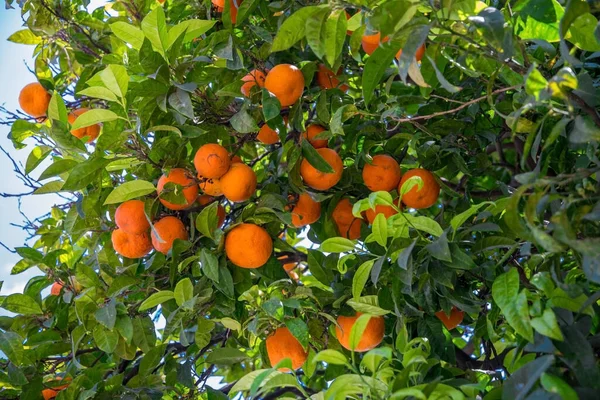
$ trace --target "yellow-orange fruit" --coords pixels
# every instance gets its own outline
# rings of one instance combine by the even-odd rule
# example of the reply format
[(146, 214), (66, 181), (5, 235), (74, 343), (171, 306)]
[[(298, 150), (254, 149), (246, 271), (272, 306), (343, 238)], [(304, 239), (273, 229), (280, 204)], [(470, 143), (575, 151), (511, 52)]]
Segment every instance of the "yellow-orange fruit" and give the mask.
[(369, 35), (363, 35), (361, 42), (362, 47), (366, 54), (371, 55), (376, 50), (380, 43), (386, 42), (390, 38), (386, 37), (381, 41), (381, 36), (379, 32)]
[(298, 201), (293, 207), (291, 211), (292, 215), (292, 223), (296, 228), (302, 227), (315, 222), (318, 220), (321, 214), (321, 204), (318, 202), (313, 200), (310, 195), (306, 193), (302, 193), (299, 197)]
[(64, 384), (66, 385), (62, 385), (51, 388), (49, 388), (42, 390), (42, 397), (46, 400), (50, 400), (55, 399), (58, 394), (61, 390), (63, 390), (69, 386), (69, 384)]
[(242, 82), (246, 82), (242, 85), (241, 90), (242, 94), (247, 97), (250, 97), (251, 90), (254, 86), (258, 85), (260, 88), (264, 87), (266, 76), (261, 70), (254, 69), (242, 78)]
[[(224, 207), (223, 206), (219, 204), (217, 208), (218, 224), (220, 228), (223, 224), (226, 216)], [(211, 203), (215, 201), (216, 201), (212, 196), (206, 195), (201, 195), (198, 199), (198, 203), (203, 206), (209, 205)]]
[(200, 147), (196, 153), (194, 159), (194, 164), (198, 174), (206, 178), (219, 178), (229, 170), (230, 164), (230, 157), (228, 151), (222, 146), (218, 144), (210, 143)]
[(401, 193), (401, 189), (404, 183), (410, 178), (414, 176), (422, 178), (423, 184), (419, 191), (419, 185), (413, 186), (411, 190), (410, 190), (402, 196), (402, 203), (411, 208), (418, 209), (422, 209), (430, 207), (435, 204), (439, 196), (440, 190), (440, 186), (432, 173), (424, 169), (419, 168), (410, 170), (403, 175), (398, 188), (398, 192)]
[(332, 213), (332, 217), (338, 229), (340, 235), (351, 240), (355, 240), (359, 238), (361, 233), (362, 219), (355, 217), (352, 212), (353, 205), (350, 203), (349, 199), (346, 198), (339, 201)]
[(220, 178), (221, 189), (225, 197), (232, 202), (240, 202), (248, 200), (256, 191), (257, 181), (256, 175), (252, 168), (242, 163), (233, 163), (228, 172)]
[(236, 163), (241, 163), (244, 161), (237, 155), (233, 155), (235, 156), (231, 157), (231, 164)]
[(115, 222), (118, 228), (127, 233), (134, 234), (139, 234), (149, 229), (150, 225), (145, 214), (145, 205), (143, 201), (137, 200), (130, 200), (123, 203), (116, 209), (115, 216)]
[(346, 92), (348, 90), (348, 86), (344, 84), (339, 86), (340, 82), (335, 73), (324, 65), (325, 64), (320, 64), (316, 73), (317, 77), (317, 82), (319, 86), (323, 89), (330, 89), (339, 87), (342, 91)]
[(449, 330), (456, 328), (463, 321), (464, 315), (464, 311), (460, 310), (455, 307), (452, 307), (450, 316), (446, 315), (442, 309), (434, 314), (445, 326)]
[(201, 176), (197, 176), (201, 181), (199, 185), (200, 190), (204, 193), (211, 196), (219, 196), (223, 195), (220, 179), (216, 178), (208, 179)]
[(41, 84), (36, 82), (26, 85), (20, 92), (18, 101), (22, 110), (27, 114), (33, 117), (38, 118), (46, 116), (51, 96)]
[(216, 6), (217, 7), (221, 7), (222, 9), (225, 5), (225, 0), (211, 0), (212, 4)]
[(374, 211), (371, 207), (364, 212), (369, 223), (372, 224), (378, 214), (383, 214), (386, 219), (398, 213), (392, 206), (386, 205), (376, 205)]
[[(382, 342), (385, 331), (385, 326), (383, 317), (379, 316), (372, 316), (367, 325), (358, 344), (354, 350), (356, 352), (366, 352), (378, 346)], [(351, 330), (356, 321), (362, 313), (357, 312), (355, 316), (339, 316), (337, 319), (338, 325), (335, 329), (338, 340), (343, 347), (349, 350), (352, 350), (350, 346), (350, 338)]]
[(112, 233), (111, 237), (114, 250), (119, 254), (125, 257), (134, 259), (143, 257), (149, 253), (152, 249), (152, 244), (148, 232), (144, 232), (139, 234), (129, 234), (120, 229), (115, 229)]
[(377, 155), (373, 157), (372, 164), (365, 164), (362, 172), (362, 176), (365, 184), (372, 192), (380, 191), (391, 191), (397, 187), (401, 178), (401, 170), (397, 161), (389, 155)]
[(56, 296), (60, 295), (61, 290), (63, 286), (62, 284), (58, 282), (54, 282), (52, 286), (51, 285), (51, 290), (50, 294)]
[[(95, 124), (93, 125), (73, 130), (70, 131), (72, 135), (80, 139), (88, 137), (87, 142), (91, 142), (97, 138), (100, 132), (101, 127), (100, 124)], [(77, 118), (86, 112), (91, 111), (87, 108), (81, 108), (71, 111), (68, 115), (68, 120), (69, 124), (73, 125)]]
[(336, 185), (341, 178), (343, 171), (343, 163), (339, 155), (334, 150), (327, 148), (321, 148), (316, 150), (335, 171), (331, 173), (327, 173), (320, 171), (314, 167), (305, 159), (301, 162), (300, 173), (305, 184), (312, 188), (319, 190), (326, 190)]
[(325, 128), (320, 125), (316, 124), (310, 124), (306, 129), (306, 131), (302, 132), (302, 139), (308, 139), (312, 146), (317, 149), (327, 147), (328, 141), (327, 139), (315, 139), (320, 133), (325, 131)]
[(260, 129), (257, 136), (257, 140), (267, 145), (271, 145), (276, 143), (279, 142), (279, 137), (277, 131), (276, 131), (272, 129), (265, 123)]
[(273, 250), (273, 242), (267, 231), (263, 228), (253, 224), (243, 223), (236, 226), (228, 232), (225, 241), (225, 251), (228, 259), (234, 264), (240, 267), (251, 269), (258, 268), (264, 265), (270, 257)]
[(165, 185), (170, 182), (177, 184), (183, 187), (183, 195), (186, 201), (186, 204), (175, 204), (160, 198), (161, 203), (167, 208), (173, 210), (182, 210), (187, 208), (195, 202), (198, 196), (198, 186), (193, 178), (191, 178), (186, 170), (182, 168), (174, 168), (166, 175), (164, 175), (159, 179), (157, 187), (157, 193), (160, 195)]
[[(291, 359), (292, 369), (296, 370), (304, 364), (309, 353), (304, 349), (300, 343), (292, 334), (287, 327), (280, 327), (266, 339), (266, 346), (267, 352), (271, 366), (274, 366), (281, 361), (287, 358)], [(283, 368), (282, 370), (287, 370), (287, 368)]]
[[(298, 273), (293, 269), (296, 269), (298, 265), (298, 262), (291, 262), (289, 263), (285, 263), (283, 264), (283, 268), (286, 272), (290, 278), (296, 281), (300, 278), (299, 277)], [(288, 258), (285, 256), (280, 256), (282, 257), (278, 257), (278, 260), (282, 260)]]
[(163, 254), (167, 254), (171, 249), (175, 240), (177, 239), (186, 240), (188, 239), (188, 233), (183, 223), (177, 218), (173, 216), (164, 217), (154, 224), (154, 229), (152, 232), (152, 244), (155, 249)]
[(295, 103), (301, 96), (303, 92), (305, 83), (303, 74), (296, 66), (288, 64), (279, 64), (270, 70), (267, 74), (264, 87), (271, 93), (277, 97), (282, 107), (286, 107)]

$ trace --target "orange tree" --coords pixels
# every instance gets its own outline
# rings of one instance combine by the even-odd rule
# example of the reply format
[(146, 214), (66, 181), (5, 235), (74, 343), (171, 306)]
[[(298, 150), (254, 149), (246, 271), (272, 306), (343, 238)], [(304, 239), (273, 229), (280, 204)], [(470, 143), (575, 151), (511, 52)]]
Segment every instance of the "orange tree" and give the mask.
[(246, 398), (505, 399), (594, 399), (600, 389), (598, 315), (600, 274), (599, 97), (597, 3), (580, 0), (460, 1), (359, 0), (189, 1), (119, 0), (86, 12), (87, 2), (76, 0), (26, 0), (19, 2), (26, 26), (8, 39), (34, 46), (34, 84), (21, 93), (21, 111), (3, 110), (15, 148), (31, 152), (21, 173), (34, 194), (57, 193), (67, 199), (26, 227), (34, 236), (29, 245), (14, 249), (22, 258), (11, 271), (16, 274), (35, 266), (43, 273), (28, 282), (23, 293), (2, 296), (0, 306), (14, 314), (0, 318), (0, 397), (25, 399), (192, 398), (218, 399), (242, 395)]

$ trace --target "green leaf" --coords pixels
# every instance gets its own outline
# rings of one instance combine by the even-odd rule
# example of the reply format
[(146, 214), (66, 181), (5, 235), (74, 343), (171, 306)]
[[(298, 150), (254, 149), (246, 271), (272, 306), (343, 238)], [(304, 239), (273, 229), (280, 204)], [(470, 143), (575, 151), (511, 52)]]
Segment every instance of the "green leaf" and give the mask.
[(306, 40), (314, 54), (319, 58), (323, 58), (325, 54), (326, 32), (326, 21), (330, 13), (330, 10), (326, 8), (322, 8), (317, 10), (306, 19), (305, 30), (306, 28)]
[(354, 323), (351, 328), (349, 342), (350, 349), (355, 349), (358, 345), (369, 322), (372, 316), (368, 314), (362, 314)]
[(50, 166), (43, 171), (38, 180), (44, 180), (61, 174), (67, 172), (72, 169), (79, 164), (77, 161), (69, 159), (62, 159), (53, 162)]
[(594, 31), (598, 24), (598, 20), (595, 16), (588, 12), (579, 16), (571, 25), (569, 29), (570, 36), (566, 39), (580, 49), (593, 52), (600, 51), (600, 42), (596, 37)]
[(369, 105), (375, 93), (375, 91), (386, 71), (390, 67), (393, 60), (398, 51), (398, 48), (388, 45), (383, 46), (379, 46), (367, 60), (365, 64), (362, 83), (363, 85), (363, 96), (366, 105)]
[(196, 228), (203, 235), (214, 239), (214, 232), (218, 227), (218, 202), (213, 202), (202, 210), (196, 218), (195, 225), (196, 223)]
[(129, 76), (125, 67), (121, 65), (112, 64), (107, 66), (104, 70), (99, 73), (99, 77), (106, 87), (118, 97), (124, 99), (127, 93), (129, 80)]
[(93, 329), (93, 334), (94, 340), (99, 349), (105, 352), (110, 354), (114, 352), (117, 346), (119, 337), (118, 333), (108, 330), (104, 327), (99, 324)]
[(50, 146), (37, 146), (33, 148), (27, 159), (25, 167), (25, 173), (28, 174), (30, 173), (51, 153), (52, 149)]
[(330, 66), (335, 66), (337, 58), (341, 55), (347, 32), (347, 20), (345, 10), (338, 8), (330, 14), (325, 25), (325, 58)]
[(388, 233), (387, 224), (387, 220), (383, 214), (377, 214), (373, 222), (372, 227), (372, 234), (378, 244), (385, 248), (387, 244)]
[(478, 212), (480, 208), (488, 204), (495, 204), (492, 202), (483, 202), (472, 206), (465, 211), (461, 213), (456, 215), (451, 219), (450, 224), (453, 229), (453, 234), (452, 239), (453, 241), (457, 230), (461, 226), (470, 218)]
[(303, 157), (315, 168), (320, 171), (326, 173), (333, 173), (334, 171), (332, 167), (317, 151), (310, 143), (308, 140), (302, 140), (301, 145)]
[(219, 282), (219, 263), (217, 257), (211, 252), (207, 248), (202, 248), (200, 256), (200, 260), (202, 267), (203, 272), (208, 278), (217, 283)]
[(536, 67), (533, 63), (526, 76), (525, 90), (529, 94), (534, 96), (536, 100), (540, 100), (540, 93), (547, 88), (548, 82), (546, 79)]
[(116, 120), (120, 118), (117, 114), (112, 111), (104, 109), (92, 109), (77, 117), (75, 121), (72, 126), (73, 131), (74, 130), (94, 125), (99, 123), (112, 121)]
[(237, 132), (242, 133), (249, 133), (258, 132), (259, 128), (256, 122), (245, 109), (243, 109), (231, 117), (230, 121), (231, 125)]
[(403, 213), (396, 219), (406, 218), (410, 227), (430, 234), (438, 237), (442, 235), (443, 231), (441, 227), (437, 222), (430, 218), (422, 216), (418, 216), (416, 217), (408, 213)]
[(158, 7), (145, 16), (141, 24), (142, 31), (151, 43), (154, 50), (163, 56), (165, 60), (167, 59), (166, 55), (166, 51), (168, 47), (168, 34), (164, 11), (162, 7)]
[(139, 368), (139, 372), (140, 376), (145, 377), (150, 375), (153, 371), (160, 363), (161, 359), (164, 357), (165, 349), (165, 345), (161, 345), (153, 348), (145, 354), (140, 363)]
[(543, 372), (541, 376), (540, 381), (543, 388), (548, 392), (558, 394), (562, 400), (578, 400), (579, 398), (576, 391), (566, 382), (561, 378), (551, 374)]
[(58, 91), (54, 91), (51, 98), (48, 109), (48, 116), (51, 120), (58, 121), (63, 122), (61, 123), (68, 124), (67, 109), (64, 102)]
[(16, 293), (5, 297), (1, 307), (7, 310), (18, 314), (27, 315), (38, 315), (43, 314), (43, 312), (39, 305), (34, 299), (29, 296), (20, 293)]
[(218, 348), (212, 351), (206, 358), (206, 362), (210, 364), (223, 365), (233, 365), (248, 359), (248, 355), (237, 349), (224, 347), (226, 348)]
[(337, 253), (347, 252), (354, 250), (355, 246), (355, 241), (340, 237), (336, 237), (327, 239), (321, 243), (320, 250), (324, 252)]
[(139, 311), (143, 311), (154, 307), (158, 305), (173, 299), (175, 298), (173, 291), (168, 290), (164, 290), (153, 294), (145, 300), (139, 307)]
[(28, 364), (28, 360), (26, 360), (25, 352), (23, 346), (23, 339), (17, 334), (13, 332), (0, 330), (0, 351), (13, 363), (18, 366)]
[(110, 27), (114, 34), (120, 39), (128, 43), (137, 50), (140, 50), (143, 44), (145, 38), (144, 34), (142, 30), (132, 25), (122, 21), (111, 23)]
[(271, 52), (276, 52), (286, 50), (302, 39), (305, 35), (306, 20), (314, 13), (323, 7), (315, 6), (308, 6), (301, 8), (284, 21), (282, 25), (280, 26), (271, 46)]
[(381, 308), (378, 304), (378, 298), (375, 294), (370, 296), (364, 296), (356, 300), (352, 299), (348, 300), (347, 304), (351, 306), (354, 310), (358, 312), (365, 313), (376, 316), (382, 316), (391, 312)]
[(531, 319), (531, 324), (534, 329), (541, 334), (549, 337), (553, 339), (563, 341), (563, 336), (557, 322), (556, 317), (552, 309), (546, 308), (543, 313), (541, 317), (535, 317)]
[(63, 186), (62, 185), (62, 190), (73, 191), (82, 189), (93, 182), (95, 177), (97, 180), (101, 175), (100, 173), (111, 160), (98, 157), (93, 157), (73, 168)]
[(183, 135), (180, 129), (176, 127), (168, 125), (156, 125), (158, 126), (153, 126), (145, 130), (146, 135), (148, 133), (160, 131), (167, 131), (176, 133), (178, 136), (183, 137)]
[(438, 239), (429, 244), (425, 247), (432, 256), (442, 261), (452, 262), (452, 258), (447, 238), (445, 231)]
[(458, 93), (461, 89), (462, 91), (462, 87), (453, 85), (446, 79), (441, 71), (440, 71), (435, 62), (431, 57), (427, 56), (427, 58), (430, 62), (432, 66), (433, 67), (437, 78), (440, 83), (444, 89), (450, 93)]
[(114, 328), (116, 320), (117, 311), (116, 310), (116, 302), (111, 299), (110, 301), (102, 306), (95, 312), (95, 316), (96, 320), (110, 330)]
[(106, 199), (104, 205), (120, 203), (133, 199), (147, 195), (156, 191), (155, 187), (152, 183), (142, 180), (131, 181), (125, 182), (113, 189)]
[(308, 348), (309, 342), (309, 330), (308, 326), (302, 319), (298, 318), (288, 319), (284, 322), (286, 326), (292, 334), (299, 342), (305, 350)]
[(185, 303), (193, 298), (193, 284), (189, 278), (184, 278), (178, 282), (175, 288), (173, 296), (178, 306), (182, 306)]
[(320, 361), (328, 363), (326, 364), (339, 365), (344, 365), (348, 364), (348, 360), (344, 354), (339, 351), (330, 349), (326, 349), (319, 352), (313, 359), (313, 364)]
[(37, 36), (29, 29), (23, 29), (16, 32), (9, 36), (7, 40), (19, 44), (34, 45), (41, 44), (42, 38)]
[(357, 107), (353, 104), (346, 104), (336, 110), (330, 121), (330, 130), (333, 135), (344, 135), (343, 123), (349, 119), (353, 116), (359, 114)]
[(84, 96), (117, 102), (118, 100), (116, 95), (110, 90), (104, 87), (100, 86), (95, 86), (84, 89), (77, 93), (78, 96)]
[(367, 261), (360, 265), (355, 274), (353, 278), (352, 285), (352, 294), (354, 299), (357, 300), (360, 298), (365, 285), (368, 280), (372, 268), (374, 264), (375, 260), (372, 259)]
[(531, 342), (533, 342), (533, 332), (528, 310), (527, 298), (523, 290), (519, 295), (519, 276), (516, 268), (512, 268), (507, 272), (498, 276), (494, 281), (492, 288), (492, 295), (495, 302), (499, 306), (507, 321), (515, 330), (519, 334)]
[(553, 364), (555, 359), (553, 355), (545, 355), (534, 360), (528, 363), (513, 373), (504, 383), (502, 397), (503, 400), (521, 400), (526, 398), (527, 394), (536, 383), (542, 374)]
[(191, 119), (193, 119), (195, 115), (194, 114), (193, 105), (192, 105), (190, 96), (188, 92), (178, 88), (168, 97), (169, 104), (179, 113)]

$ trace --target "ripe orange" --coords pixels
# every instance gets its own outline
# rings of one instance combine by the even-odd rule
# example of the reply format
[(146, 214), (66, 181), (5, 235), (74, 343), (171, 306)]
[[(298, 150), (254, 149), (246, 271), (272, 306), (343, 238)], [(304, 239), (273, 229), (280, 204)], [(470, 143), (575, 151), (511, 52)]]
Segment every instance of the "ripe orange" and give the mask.
[(211, 196), (219, 196), (223, 195), (220, 179), (215, 178), (211, 179), (207, 179), (200, 176), (197, 177), (202, 181), (199, 185), (199, 187), (202, 191), (204, 193)]
[[(416, 61), (419, 62), (421, 61), (425, 53), (426, 49), (425, 44), (422, 44), (417, 50), (415, 54)], [(402, 49), (397, 53), (396, 58), (398, 59), (400, 58), (402, 51)]]
[(305, 81), (301, 70), (296, 67), (296, 66), (288, 64), (279, 64), (270, 70), (267, 74), (264, 87), (270, 92), (277, 97), (283, 107), (289, 106), (295, 103), (302, 95), (304, 88)]
[(256, 175), (252, 168), (242, 163), (233, 163), (228, 172), (220, 178), (221, 188), (223, 193), (227, 199), (233, 202), (240, 202), (248, 200), (256, 191), (257, 181)]
[[(183, 223), (177, 218), (173, 216), (164, 217), (154, 224), (154, 229), (152, 232), (152, 246), (158, 251), (166, 254), (171, 250), (173, 243), (176, 239), (187, 240), (188, 238), (188, 233)], [(158, 236), (155, 236), (157, 232)]]
[(38, 118), (46, 116), (51, 96), (41, 84), (36, 82), (26, 85), (20, 92), (18, 101), (22, 110), (27, 114), (33, 117)]
[(276, 131), (272, 129), (265, 123), (266, 124), (263, 124), (259, 131), (257, 136), (257, 140), (267, 145), (271, 145), (276, 143), (279, 142), (279, 137), (277, 131)]
[[(218, 224), (220, 228), (223, 224), (226, 216), (224, 207), (223, 206), (219, 204), (217, 208)], [(198, 197), (198, 203), (203, 206), (206, 206), (215, 201), (214, 197), (207, 195), (202, 195)]]
[(376, 205), (374, 211), (371, 207), (364, 212), (369, 223), (372, 224), (378, 214), (383, 214), (386, 219), (398, 213), (392, 206), (386, 205)]
[(228, 151), (222, 146), (218, 144), (210, 143), (200, 147), (196, 153), (194, 159), (194, 164), (198, 174), (206, 178), (219, 178), (225, 174), (229, 170), (230, 164), (230, 157)]
[(50, 400), (55, 398), (61, 390), (63, 390), (69, 386), (69, 384), (64, 384), (66, 385), (62, 385), (42, 390), (42, 395), (44, 399), (45, 400)]
[(198, 186), (185, 169), (181, 168), (175, 168), (170, 170), (169, 175), (164, 175), (159, 179), (157, 187), (157, 193), (160, 195), (165, 185), (170, 182), (177, 184), (183, 187), (183, 193), (186, 203), (184, 204), (177, 204), (171, 203), (161, 198), (160, 199), (161, 203), (167, 208), (173, 210), (182, 210), (187, 208), (196, 201), (198, 194)]
[[(372, 316), (367, 325), (359, 342), (354, 350), (356, 352), (365, 352), (378, 346), (382, 342), (385, 331), (385, 326), (383, 317), (379, 316)], [(339, 316), (337, 319), (338, 325), (335, 329), (338, 340), (343, 347), (351, 351), (350, 342), (350, 336), (353, 325), (362, 313), (357, 312), (355, 316)]]
[(111, 237), (114, 250), (119, 254), (125, 257), (134, 259), (143, 257), (149, 253), (152, 249), (152, 244), (148, 232), (144, 232), (139, 234), (129, 234), (120, 229), (115, 229), (112, 233), (112, 237)]
[(336, 185), (341, 178), (343, 171), (343, 163), (339, 155), (334, 150), (327, 148), (321, 148), (316, 150), (333, 169), (334, 173), (325, 173), (318, 170), (309, 163), (307, 159), (303, 159), (300, 168), (300, 173), (306, 185), (318, 190), (326, 190)]
[(273, 242), (267, 231), (263, 228), (253, 224), (243, 223), (236, 226), (228, 232), (225, 241), (225, 252), (228, 259), (234, 264), (240, 267), (251, 269), (258, 268), (265, 264), (270, 257), (273, 250)]
[(353, 206), (347, 198), (345, 198), (338, 202), (332, 214), (332, 218), (337, 226), (340, 236), (353, 240), (360, 238), (362, 222), (362, 219), (355, 217), (352, 213)]
[(224, 7), (225, 5), (225, 0), (211, 0), (212, 4), (216, 6), (217, 7)]
[(299, 197), (298, 201), (293, 207), (291, 211), (292, 215), (292, 224), (297, 228), (305, 226), (313, 223), (317, 221), (321, 214), (321, 204), (318, 202), (313, 200), (310, 195), (306, 193), (302, 193)]
[(313, 139), (321, 133), (325, 131), (325, 128), (320, 125), (316, 124), (311, 124), (307, 126), (307, 127), (305, 132), (302, 132), (302, 138), (305, 139), (307, 138), (313, 147), (317, 149), (327, 147), (328, 141), (327, 139)]
[(362, 172), (362, 176), (365, 184), (372, 192), (380, 191), (390, 191), (396, 188), (401, 178), (401, 170), (397, 161), (389, 155), (375, 155), (372, 160), (372, 164), (365, 164)]
[[(304, 364), (308, 356), (308, 352), (304, 350), (300, 343), (292, 334), (287, 327), (281, 327), (276, 329), (274, 333), (267, 337), (266, 342), (266, 346), (267, 352), (271, 366), (274, 366), (281, 361), (287, 358), (291, 359), (292, 365), (292, 369), (296, 370)], [(281, 370), (287, 370), (287, 367)]]
[(446, 315), (442, 309), (434, 314), (445, 326), (449, 330), (456, 328), (463, 321), (464, 315), (464, 311), (460, 310), (455, 307), (452, 307), (450, 316)]
[(402, 196), (402, 203), (411, 208), (420, 209), (428, 208), (435, 204), (439, 196), (440, 186), (432, 173), (424, 169), (419, 168), (410, 170), (403, 175), (398, 188), (399, 194), (403, 185), (410, 177), (417, 176), (423, 180), (423, 187), (418, 191), (418, 185), (413, 186), (411, 190)]
[(241, 163), (244, 161), (237, 155), (233, 155), (233, 157), (231, 157), (231, 162), (230, 162), (231, 164), (236, 163)]
[(56, 296), (60, 295), (61, 289), (62, 291), (63, 286), (64, 285), (59, 282), (54, 282), (52, 286), (51, 285), (51, 290), (50, 294), (54, 296)]
[[(283, 268), (287, 273), (290, 278), (296, 281), (298, 281), (299, 277), (297, 272), (293, 270), (296, 269), (299, 264), (298, 262), (292, 262), (288, 263), (283, 263)], [(283, 257), (278, 257), (279, 260), (282, 260), (286, 258), (286, 256), (281, 256)]]
[(144, 202), (140, 200), (130, 200), (123, 203), (116, 209), (115, 216), (115, 222), (118, 228), (127, 233), (134, 234), (139, 234), (149, 229), (150, 225), (146, 217), (144, 208), (145, 208)]
[(266, 76), (262, 71), (256, 69), (252, 70), (246, 75), (242, 79), (242, 81), (245, 82), (241, 87), (241, 91), (244, 96), (250, 97), (251, 90), (254, 86), (258, 85), (260, 88), (264, 87)]
[[(100, 124), (96, 124), (90, 126), (73, 130), (70, 131), (72, 135), (80, 139), (88, 137), (87, 142), (91, 142), (97, 138), (100, 132), (101, 127)], [(90, 110), (87, 108), (82, 108), (73, 110), (69, 113), (68, 118), (69, 124), (74, 124), (75, 120), (81, 115), (85, 113)]]
[(381, 41), (381, 36), (379, 32), (376, 33), (369, 35), (363, 35), (361, 42), (362, 47), (366, 54), (372, 55), (375, 50), (379, 47), (380, 42), (383, 43), (388, 41), (390, 38), (386, 37)]
[(339, 87), (342, 91), (346, 92), (348, 90), (348, 86), (344, 84), (339, 86), (340, 82), (335, 73), (324, 65), (325, 64), (320, 64), (318, 68), (317, 75), (317, 81), (319, 86), (323, 89), (330, 89)]

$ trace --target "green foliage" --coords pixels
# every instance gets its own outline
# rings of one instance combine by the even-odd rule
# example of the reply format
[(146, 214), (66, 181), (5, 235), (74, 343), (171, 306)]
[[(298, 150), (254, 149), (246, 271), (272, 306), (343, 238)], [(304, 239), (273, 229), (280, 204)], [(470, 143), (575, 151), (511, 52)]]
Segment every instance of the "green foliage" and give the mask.
[[(70, 385), (56, 399), (161, 398), (244, 398), (379, 399), (595, 399), (600, 389), (598, 324), (600, 291), (600, 97), (598, 8), (583, 0), (457, 1), (356, 0), (344, 1), (226, 1), (222, 11), (206, 0), (192, 2), (139, 0), (109, 3), (111, 8), (86, 11), (87, 2), (20, 1), (26, 25), (7, 40), (33, 46), (35, 78), (52, 93), (47, 119), (15, 119), (9, 134), (15, 148), (29, 153), (23, 172), (36, 182), (34, 194), (59, 193), (70, 200), (36, 222), (34, 242), (15, 250), (22, 259), (11, 270), (16, 275), (36, 265), (44, 274), (30, 279), (22, 293), (0, 296), (0, 307), (15, 314), (0, 318), (0, 398), (39, 399), (43, 390), (65, 377)], [(177, 212), (164, 207), (159, 200), (186, 205), (185, 186), (167, 182), (159, 199), (156, 189), (159, 177), (173, 168), (184, 168), (195, 178), (194, 155), (203, 144), (218, 142), (256, 171), (258, 190), (248, 202), (233, 203), (221, 196)], [(189, 239), (177, 239), (167, 255), (156, 251), (136, 260), (118, 256), (111, 239), (118, 204), (139, 198), (156, 240), (166, 242), (153, 225), (168, 214), (184, 222)], [(406, 170), (419, 167), (433, 172), (442, 192), (433, 207), (415, 210), (399, 204), (397, 199), (428, 188), (424, 179), (414, 176), (400, 188), (370, 193), (361, 177), (362, 168), (377, 154), (389, 154)], [(235, 267), (226, 256), (223, 243), (230, 228), (242, 222), (263, 226), (274, 241), (274, 251), (264, 266), (252, 270)], [(241, 96), (242, 78), (253, 70), (267, 71), (284, 62), (300, 67), (306, 82), (302, 97), (288, 109), (267, 91), (254, 86), (248, 98)], [(321, 136), (343, 159), (345, 173), (333, 189), (318, 192), (303, 185), (300, 168), (303, 159), (325, 174), (333, 169), (301, 134), (312, 123), (324, 126)], [(386, 324), (383, 342), (365, 354), (347, 350), (336, 340), (336, 318), (362, 312), (349, 333), (351, 349), (356, 347), (373, 317), (382, 316)], [(264, 339), (279, 327), (287, 327), (307, 358), (300, 370), (292, 371), (289, 358), (272, 366)], [(351, 199), (353, 218), (366, 222), (365, 213), (381, 206), (391, 212), (361, 225), (359, 239), (343, 237), (333, 212), (341, 198)], [(294, 228), (290, 206), (305, 191), (322, 206), (320, 219), (304, 229)], [(69, 131), (101, 124), (101, 135), (91, 144), (75, 138)], [(338, 88), (319, 87), (320, 64), (337, 74)], [(362, 50), (361, 37), (379, 32), (383, 41), (370, 56)], [(280, 142), (267, 146), (256, 139), (264, 123), (276, 131)], [(465, 312), (457, 327), (448, 330), (435, 313)], [(92, 109), (69, 124), (68, 111), (84, 107)], [(59, 295), (45, 295), (53, 282), (63, 284)], [(427, 51), (419, 62), (414, 58), (423, 43)], [(224, 385), (206, 384), (209, 377), (219, 377)], [(227, 213), (222, 226), (219, 206)]]

